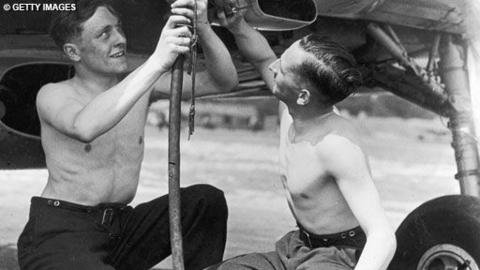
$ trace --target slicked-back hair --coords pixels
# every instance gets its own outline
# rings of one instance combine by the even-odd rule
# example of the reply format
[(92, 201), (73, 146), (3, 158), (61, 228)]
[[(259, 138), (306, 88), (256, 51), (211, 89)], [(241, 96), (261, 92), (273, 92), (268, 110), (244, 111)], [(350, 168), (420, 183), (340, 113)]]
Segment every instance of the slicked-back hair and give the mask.
[(332, 105), (341, 101), (353, 93), (362, 83), (362, 76), (354, 57), (344, 48), (340, 45), (326, 37), (315, 34), (311, 34), (302, 38), (299, 43), (300, 48), (312, 55), (295, 69), (299, 75), (310, 82), (320, 91), (322, 101)]
[(53, 15), (50, 26), (50, 35), (58, 47), (62, 49), (64, 44), (70, 42), (79, 36), (83, 30), (82, 24), (93, 16), (98, 7), (105, 7), (114, 15), (119, 18), (119, 13), (113, 8), (111, 0), (79, 0), (76, 4), (76, 9), (73, 11), (62, 11)]

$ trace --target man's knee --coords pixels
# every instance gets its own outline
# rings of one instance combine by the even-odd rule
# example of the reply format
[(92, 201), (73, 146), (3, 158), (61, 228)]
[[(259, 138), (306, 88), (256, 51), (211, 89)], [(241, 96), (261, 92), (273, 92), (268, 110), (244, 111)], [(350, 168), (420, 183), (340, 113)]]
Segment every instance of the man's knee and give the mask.
[[(214, 214), (218, 217), (223, 219), (227, 219), (228, 214), (228, 210), (226, 200), (223, 191), (213, 186), (206, 184), (199, 184), (188, 187), (186, 191), (187, 192), (185, 200), (187, 200), (190, 198), (197, 198), (197, 201), (193, 203), (200, 203), (209, 212)], [(193, 196), (189, 196), (190, 193)]]

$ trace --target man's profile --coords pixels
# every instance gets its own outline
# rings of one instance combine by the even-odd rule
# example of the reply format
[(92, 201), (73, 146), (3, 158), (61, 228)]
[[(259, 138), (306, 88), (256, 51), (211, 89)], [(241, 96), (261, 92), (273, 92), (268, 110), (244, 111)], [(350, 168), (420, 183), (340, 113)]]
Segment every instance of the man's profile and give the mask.
[(349, 96), (361, 84), (361, 76), (354, 59), (345, 49), (328, 39), (314, 34), (308, 35), (293, 43), (278, 59), (263, 36), (248, 25), (240, 12), (228, 18), (219, 10), (220, 22), (232, 32), (240, 51), (257, 69), (275, 97), (280, 100), (280, 143), (279, 152), (280, 174), (288, 204), (299, 228), (288, 233), (278, 241), (274, 252), (248, 254), (230, 259), (210, 269), (218, 269), (386, 269), (393, 255), (396, 246), (394, 233), (388, 222), (380, 203), (377, 191), (372, 180), (367, 159), (363, 151), (358, 135), (350, 122), (335, 112), (334, 105)]

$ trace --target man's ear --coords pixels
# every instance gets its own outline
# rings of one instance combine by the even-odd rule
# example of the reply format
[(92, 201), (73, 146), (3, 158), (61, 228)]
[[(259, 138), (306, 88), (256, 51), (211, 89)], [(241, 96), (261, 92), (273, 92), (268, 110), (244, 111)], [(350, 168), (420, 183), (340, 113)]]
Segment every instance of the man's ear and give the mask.
[(81, 58), (79, 53), (80, 51), (76, 44), (70, 43), (65, 43), (63, 46), (63, 50), (66, 55), (67, 55), (69, 59), (75, 62), (81, 61), (80, 60)]
[(301, 89), (300, 93), (298, 95), (296, 103), (301, 106), (305, 106), (305, 105), (309, 104), (310, 100), (310, 95), (311, 97), (310, 91), (307, 89)]

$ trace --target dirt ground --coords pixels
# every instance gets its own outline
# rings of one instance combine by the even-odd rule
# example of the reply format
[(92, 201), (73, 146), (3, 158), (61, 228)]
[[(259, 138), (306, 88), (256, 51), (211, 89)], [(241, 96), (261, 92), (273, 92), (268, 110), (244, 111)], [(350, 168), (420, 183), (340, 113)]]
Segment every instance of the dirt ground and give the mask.
[[(275, 241), (288, 231), (295, 228), (295, 223), (289, 212), (282, 190), (277, 169), (277, 151), (278, 131), (272, 118), (268, 130), (256, 132), (241, 130), (215, 129), (216, 130), (198, 129), (190, 141), (186, 140), (186, 129), (182, 135), (182, 159), (181, 182), (183, 186), (199, 183), (206, 183), (214, 185), (224, 190), (229, 204), (229, 228), (225, 258), (248, 252), (271, 250)], [(449, 145), (451, 138), (441, 119), (425, 120), (404, 120), (396, 118), (370, 118), (364, 117), (353, 119), (363, 137), (367, 153), (370, 157), (373, 177), (379, 190), (383, 205), (392, 224), (397, 227), (408, 213), (425, 201), (442, 195), (459, 193), (458, 183), (452, 178), (456, 171), (453, 151)], [(46, 182), (47, 174), (46, 170), (23, 170), (19, 171), (0, 171), (0, 246), (14, 245), (27, 219), (30, 197), (39, 194)], [(145, 141), (146, 149), (138, 192), (133, 205), (167, 193), (167, 129), (162, 130), (152, 127), (148, 127)], [(159, 267), (170, 267), (170, 263), (167, 259)]]

